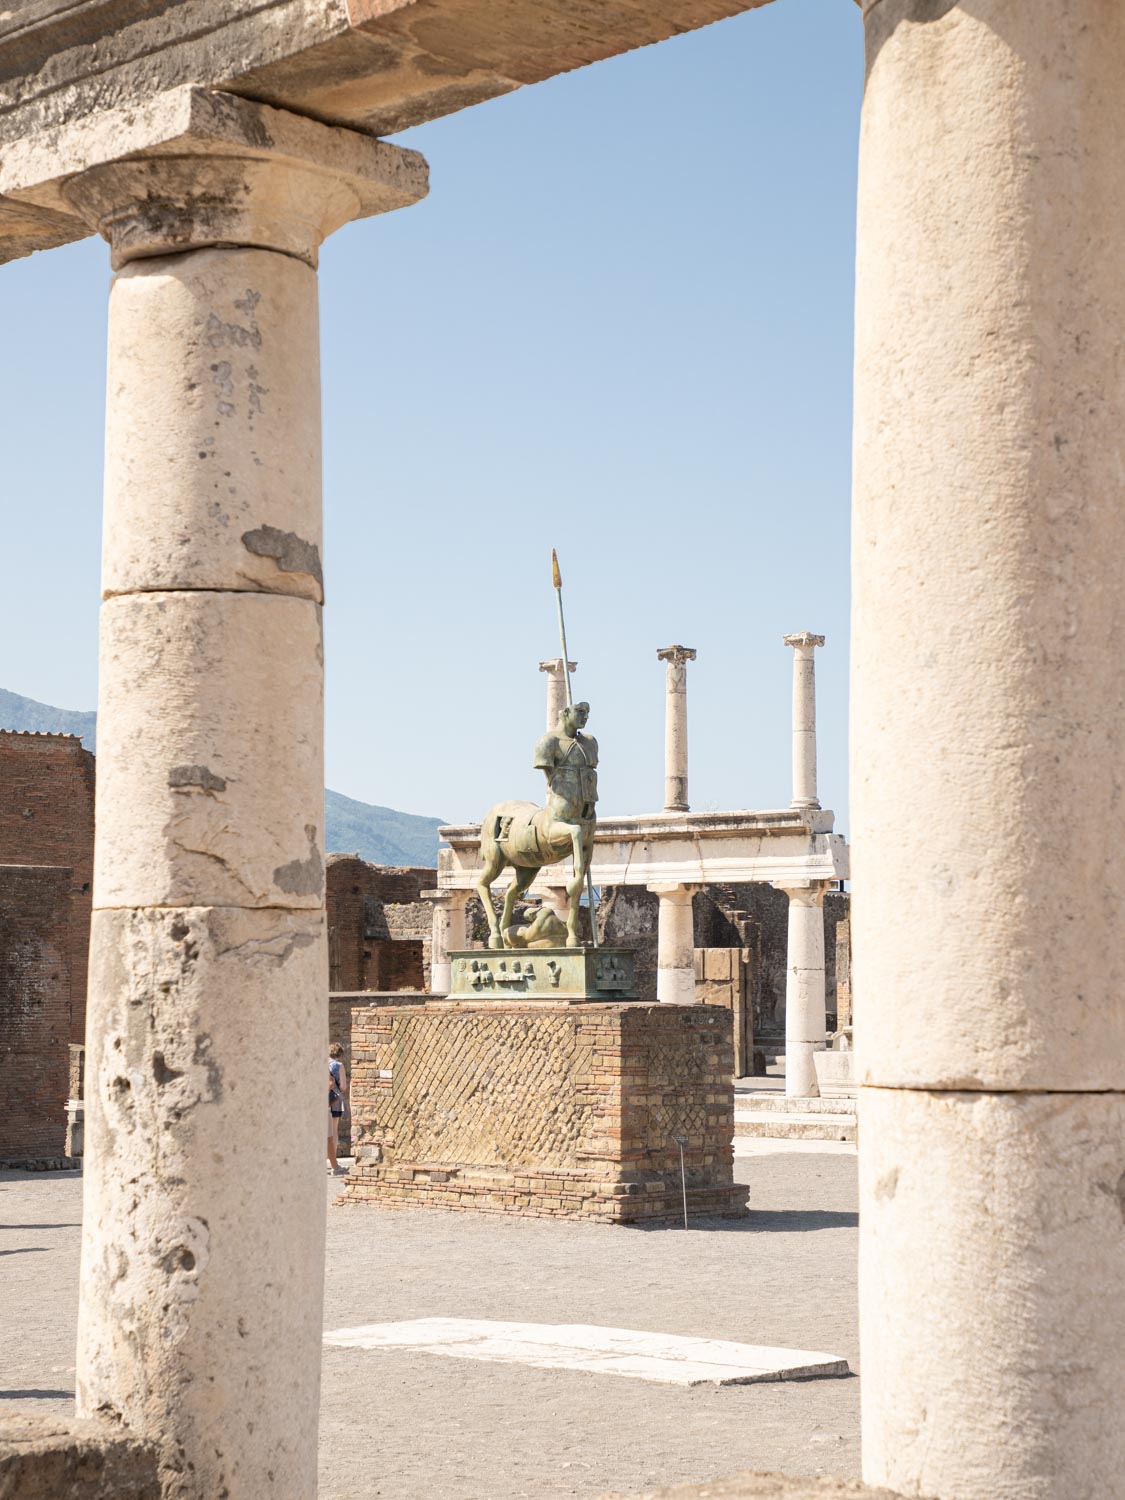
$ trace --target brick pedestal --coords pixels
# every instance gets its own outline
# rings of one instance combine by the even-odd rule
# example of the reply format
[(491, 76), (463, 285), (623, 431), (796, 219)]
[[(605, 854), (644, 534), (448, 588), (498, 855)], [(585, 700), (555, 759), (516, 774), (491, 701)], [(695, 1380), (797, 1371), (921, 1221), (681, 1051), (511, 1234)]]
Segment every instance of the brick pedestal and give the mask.
[(353, 1013), (352, 1095), (356, 1160), (341, 1201), (408, 1207), (440, 1207), (629, 1224), (678, 1219), (683, 1212), (678, 1136), (683, 1137), (689, 1215), (738, 1214), (745, 1210), (746, 1189), (733, 1183), (733, 1062), (730, 1012), (717, 1007), (641, 1003), (439, 1002)]

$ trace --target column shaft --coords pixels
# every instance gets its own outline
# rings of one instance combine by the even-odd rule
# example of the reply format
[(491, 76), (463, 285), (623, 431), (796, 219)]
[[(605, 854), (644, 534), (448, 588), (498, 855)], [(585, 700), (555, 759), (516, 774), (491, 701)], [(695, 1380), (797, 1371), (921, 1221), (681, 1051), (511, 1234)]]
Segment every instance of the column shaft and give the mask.
[(695, 1004), (693, 904), (694, 887), (681, 885), (660, 885), (648, 887), (659, 896), (658, 927), (657, 1001), (682, 1004)]
[(1125, 1428), (1109, 1405), (1125, 1383), (1125, 1249), (1119, 1197), (1125, 1179), (1124, 860), (1120, 749), (1125, 732), (1125, 618), (1119, 604), (1125, 529), (1122, 240), (1125, 221), (1125, 10), (1093, 1), (919, 5), (909, 0), (869, 0), (859, 202), (853, 563), (852, 770), (855, 986), (861, 1092), (861, 1307), (864, 1479), (939, 1500), (1049, 1500), (1122, 1494)]
[(826, 994), (825, 979), (823, 886), (815, 884), (804, 888), (789, 888), (786, 994), (786, 1094), (798, 1097), (817, 1097), (819, 1092), (813, 1054), (826, 1046)]
[[(278, 1496), (314, 1492), (324, 1218), (323, 1145), (325, 1102), (315, 1062), (326, 1055), (327, 958), (323, 914), (323, 721), (316, 277), (309, 265), (270, 250), (203, 250), (126, 265), (110, 293), (105, 554), (100, 666), (97, 831), (88, 1023), (88, 1142), (77, 1385), (79, 1414), (115, 1413), (131, 1428), (160, 1432), (169, 1495)], [(301, 571), (282, 573), (286, 547)]]
[(440, 995), (447, 995), (451, 987), (451, 970), (450, 953), (466, 947), (466, 909), (469, 892), (452, 889), (426, 893), (433, 904), (430, 992)]
[(815, 672), (814, 649), (824, 644), (825, 637), (805, 632), (783, 638), (785, 643), (794, 648), (792, 706), (792, 807), (797, 808), (819, 809), (817, 782)]
[(164, 1500), (282, 1500), (315, 1495), (324, 1235), (328, 975), (324, 915), (319, 346), (315, 260), (321, 238), (349, 218), (415, 201), (426, 185), (420, 157), (238, 99), (191, 91), (175, 100), (176, 153), (96, 163), (66, 183), (69, 204), (110, 241), (117, 275), (110, 297), (97, 816), (87, 1035), (87, 1147), (76, 1387), (79, 1415), (109, 1416), (158, 1445)]
[(696, 650), (675, 645), (657, 651), (658, 658), (666, 662), (665, 765), (665, 812), (683, 812), (689, 810), (688, 791), (688, 740), (686, 686), (687, 662), (696, 658)]

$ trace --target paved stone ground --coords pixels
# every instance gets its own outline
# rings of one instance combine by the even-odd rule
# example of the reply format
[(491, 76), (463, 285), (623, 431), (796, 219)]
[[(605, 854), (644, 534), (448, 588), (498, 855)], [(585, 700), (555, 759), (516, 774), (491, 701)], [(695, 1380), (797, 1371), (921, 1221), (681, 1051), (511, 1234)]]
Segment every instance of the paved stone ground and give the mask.
[[(430, 1316), (583, 1323), (820, 1350), (841, 1354), (857, 1368), (855, 1156), (848, 1150), (794, 1152), (764, 1141), (736, 1162), (737, 1175), (751, 1186), (752, 1214), (741, 1224), (714, 1221), (689, 1229), (627, 1229), (428, 1211), (390, 1211), (359, 1205), (330, 1209), (325, 1328)], [(415, 1351), (324, 1350), (321, 1500), (492, 1500), (621, 1494), (748, 1469), (851, 1476), (858, 1472), (858, 1379), (717, 1388), (682, 1388), (603, 1375), (461, 1361)], [(71, 1411), (81, 1185), (75, 1174), (0, 1173), (0, 1410), (35, 1410), (47, 1415)]]

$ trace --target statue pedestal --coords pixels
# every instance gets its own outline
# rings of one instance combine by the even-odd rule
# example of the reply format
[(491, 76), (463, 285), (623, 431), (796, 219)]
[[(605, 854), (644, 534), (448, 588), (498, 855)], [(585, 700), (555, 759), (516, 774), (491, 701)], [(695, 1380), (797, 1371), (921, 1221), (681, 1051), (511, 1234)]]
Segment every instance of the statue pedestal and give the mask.
[[(340, 1201), (402, 1207), (436, 1207), (629, 1224), (682, 1220), (681, 1137), (689, 1216), (744, 1213), (747, 1189), (733, 1182), (734, 1095), (731, 1013), (722, 1007), (501, 996), (498, 1000), (467, 998), (353, 1012), (351, 1090), (356, 1161)], [(584, 949), (455, 955), (454, 974), (460, 959), (540, 963), (540, 953), (582, 956)]]
[(637, 1000), (633, 949), (584, 946), (495, 950), (458, 950), (450, 952), (451, 972), (450, 1000), (541, 1000), (551, 1002), (581, 1003)]

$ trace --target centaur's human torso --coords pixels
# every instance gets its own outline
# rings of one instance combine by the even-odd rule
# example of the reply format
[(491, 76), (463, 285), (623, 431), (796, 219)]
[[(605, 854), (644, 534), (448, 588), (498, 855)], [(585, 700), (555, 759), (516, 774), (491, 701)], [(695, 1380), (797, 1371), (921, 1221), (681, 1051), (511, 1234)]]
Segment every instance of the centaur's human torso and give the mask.
[[(547, 805), (541, 809), (531, 802), (508, 802), (495, 809), (496, 823), (492, 836), (510, 864), (524, 868), (539, 868), (558, 859), (558, 824), (593, 824), (596, 815), (598, 747), (596, 739), (580, 732), (572, 737), (556, 730), (543, 737), (536, 746), (534, 764), (546, 774), (549, 790)], [(553, 840), (548, 837), (551, 826), (555, 824)]]
[[(508, 801), (493, 806), (482, 821), (480, 846), (481, 872), (476, 887), (490, 925), (489, 947), (496, 949), (514, 945), (511, 936), (516, 905), (541, 868), (572, 858), (572, 875), (564, 883), (569, 903), (565, 942), (569, 948), (582, 945), (578, 929), (579, 902), (587, 884), (596, 826), (598, 743), (583, 732), (589, 716), (589, 704), (582, 702), (563, 707), (556, 726), (536, 744), (534, 765), (545, 773), (548, 789), (545, 808), (526, 801)], [(515, 870), (505, 894), (502, 915), (498, 920), (492, 897), (492, 884), (506, 866)]]

